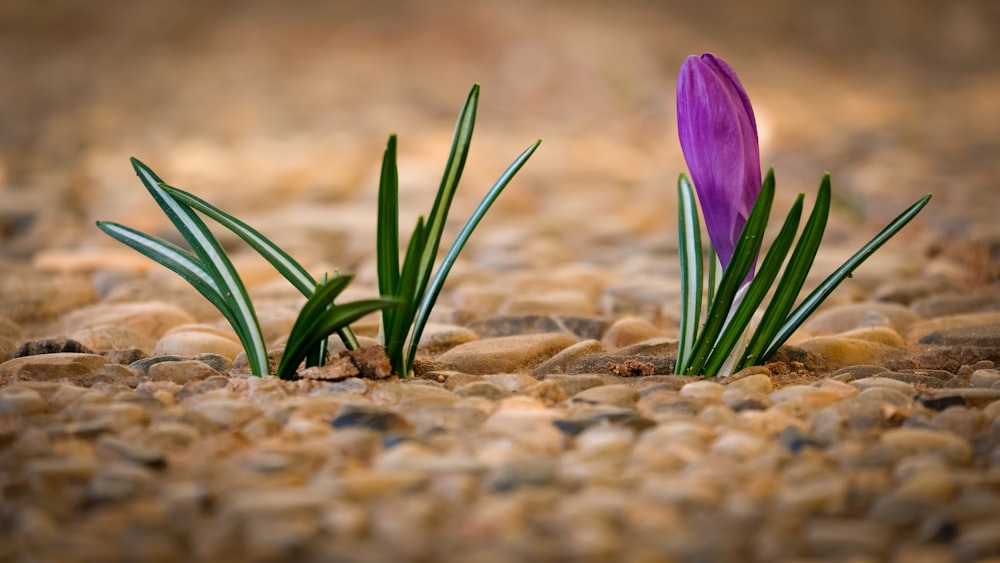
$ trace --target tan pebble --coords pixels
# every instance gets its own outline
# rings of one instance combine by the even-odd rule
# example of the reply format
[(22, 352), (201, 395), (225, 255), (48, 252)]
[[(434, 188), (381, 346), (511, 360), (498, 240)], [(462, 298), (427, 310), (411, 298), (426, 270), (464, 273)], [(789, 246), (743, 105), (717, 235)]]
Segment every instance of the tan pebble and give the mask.
[(726, 387), (714, 381), (703, 380), (701, 381), (694, 381), (683, 386), (679, 392), (680, 396), (708, 400), (721, 400), (722, 395), (726, 391)]
[(542, 333), (492, 338), (469, 342), (455, 347), (439, 356), (437, 360), (449, 369), (470, 374), (520, 373), (527, 373), (560, 351), (576, 343), (576, 338), (571, 335), (559, 333)]
[(193, 360), (177, 361), (160, 362), (152, 365), (149, 369), (149, 376), (155, 381), (167, 381), (182, 385), (192, 381), (201, 380), (212, 376), (219, 375), (219, 373), (201, 361)]
[(973, 452), (971, 444), (962, 437), (946, 432), (920, 428), (896, 428), (885, 431), (881, 436), (880, 442), (887, 445), (896, 447), (912, 453), (932, 453), (940, 456), (945, 460), (953, 463), (962, 464), (967, 463), (972, 457)]
[(731, 430), (719, 435), (713, 443), (711, 447), (711, 451), (716, 453), (725, 455), (738, 460), (746, 460), (760, 455), (769, 447), (770, 443), (761, 436), (750, 432)]
[(817, 386), (821, 390), (835, 393), (846, 399), (856, 396), (860, 393), (859, 389), (847, 383), (831, 379), (825, 379)]
[(925, 471), (912, 475), (901, 482), (895, 490), (895, 494), (903, 498), (943, 502), (950, 501), (957, 494), (959, 487), (950, 476), (945, 468), (935, 470)]
[(808, 432), (810, 428), (809, 424), (799, 418), (772, 409), (767, 411), (753, 410), (742, 411), (736, 415), (736, 426), (744, 430), (762, 435), (775, 436), (788, 427), (796, 427)]
[(815, 335), (844, 333), (851, 330), (878, 327), (887, 327), (903, 333), (914, 323), (920, 320), (919, 316), (906, 306), (890, 303), (865, 302), (840, 305), (822, 310), (811, 316), (802, 327)]
[(107, 363), (107, 359), (102, 356), (94, 354), (70, 353), (56, 353), (22, 357), (9, 360), (0, 364), (0, 382), (19, 379), (32, 380), (56, 380), (92, 374), (97, 372)]
[(166, 303), (145, 302), (141, 303), (129, 303), (101, 304), (76, 310), (64, 317), (62, 322), (66, 332), (70, 333), (98, 326), (114, 325), (123, 327), (144, 338), (151, 340), (157, 340), (170, 329), (176, 326), (195, 322), (195, 318), (181, 308)]
[(505, 391), (511, 393), (519, 392), (524, 388), (534, 385), (539, 381), (527, 374), (487, 374), (482, 377), (484, 381), (494, 384)]
[(200, 414), (219, 426), (225, 428), (238, 428), (261, 414), (260, 409), (253, 405), (236, 400), (228, 399), (210, 399), (199, 401), (187, 408)]
[(128, 403), (109, 403), (81, 406), (76, 412), (77, 421), (103, 421), (113, 427), (123, 429), (138, 426), (144, 426), (149, 420), (149, 415), (140, 405)]
[(354, 473), (331, 478), (317, 478), (312, 487), (314, 494), (321, 494), (332, 495), (337, 498), (351, 499), (357, 501), (369, 501), (381, 498), (387, 498), (424, 487), (427, 481), (427, 476), (407, 471), (395, 471), (391, 472), (372, 472)]
[(540, 377), (551, 374), (557, 374), (566, 372), (578, 360), (586, 356), (601, 353), (605, 351), (604, 346), (596, 340), (591, 339), (587, 339), (572, 345), (560, 351), (534, 369), (532, 375), (536, 377)]
[(100, 325), (81, 330), (70, 334), (69, 338), (77, 341), (89, 349), (95, 351), (125, 350), (138, 349), (145, 355), (149, 355), (153, 351), (154, 343), (149, 339), (124, 326), (116, 325)]
[(389, 408), (411, 408), (419, 406), (444, 405), (453, 404), (459, 400), (459, 395), (442, 387), (433, 384), (405, 383), (390, 382), (377, 386), (370, 394), (371, 401), (377, 405)]
[(551, 423), (563, 413), (543, 408), (535, 409), (519, 409), (501, 408), (486, 420), (482, 429), (500, 434), (516, 442), (528, 451), (545, 452), (554, 452), (558, 450), (562, 440), (562, 433)]
[(175, 355), (185, 357), (189, 357), (207, 353), (217, 354), (232, 360), (243, 350), (242, 346), (230, 338), (211, 332), (196, 330), (188, 330), (184, 331), (171, 332), (157, 341), (152, 355)]
[(48, 402), (36, 391), (32, 389), (16, 386), (9, 386), (4, 388), (0, 388), (0, 413), (5, 414), (21, 416), (39, 414), (47, 412), (49, 408)]
[(605, 385), (586, 389), (573, 396), (572, 401), (576, 403), (597, 404), (619, 406), (632, 406), (640, 399), (640, 393), (630, 386), (622, 384), (615, 385)]
[(873, 388), (882, 388), (889, 389), (912, 396), (915, 392), (914, 384), (890, 378), (877, 376), (860, 379), (851, 382), (850, 385), (862, 391)]
[(853, 365), (866, 364), (880, 364), (888, 360), (902, 357), (905, 352), (903, 340), (895, 331), (885, 328), (871, 328), (852, 331), (834, 336), (822, 336), (800, 341), (796, 345), (800, 348), (818, 357), (826, 369), (833, 370)]
[[(729, 378), (722, 381), (730, 389), (739, 389), (750, 392), (757, 393), (769, 394), (774, 391), (772, 381), (770, 375), (770, 370), (761, 366), (755, 366), (741, 371)], [(741, 376), (751, 370), (764, 370), (759, 372)]]
[(665, 332), (644, 319), (636, 317), (626, 317), (617, 321), (611, 325), (605, 333), (601, 342), (611, 352), (645, 341), (666, 336)]

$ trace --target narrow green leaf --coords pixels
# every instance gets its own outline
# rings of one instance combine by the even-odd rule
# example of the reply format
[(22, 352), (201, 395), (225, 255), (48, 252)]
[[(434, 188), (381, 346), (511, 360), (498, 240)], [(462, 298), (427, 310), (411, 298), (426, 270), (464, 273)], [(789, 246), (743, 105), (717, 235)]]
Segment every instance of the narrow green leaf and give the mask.
[(703, 285), (703, 251), (695, 192), (692, 185), (685, 175), (681, 174), (678, 180), (678, 196), (679, 254), (681, 273), (681, 326), (675, 373), (682, 374), (686, 371), (691, 358), (691, 354), (701, 319), (701, 312)]
[(242, 283), (232, 264), (213, 235), (192, 209), (175, 199), (163, 189), (162, 181), (149, 167), (132, 157), (133, 168), (154, 199), (191, 247), (205, 270), (215, 281), (222, 295), (234, 313), (233, 327), (244, 346), (252, 372), (256, 375), (268, 374), (267, 353), (255, 313)]
[(774, 194), (774, 181), (773, 170), (769, 170), (754, 206), (735, 248), (733, 257), (724, 272), (714, 299), (709, 305), (707, 320), (694, 347), (691, 363), (686, 372), (689, 375), (700, 374), (721, 332), (728, 317), (735, 297), (746, 278), (758, 254), (767, 222)]
[(722, 267), (715, 250), (714, 246), (709, 241), (708, 248), (708, 276), (707, 299), (708, 304), (715, 302), (715, 295), (722, 277)]
[(829, 295), (846, 278), (862, 263), (914, 218), (927, 204), (932, 196), (928, 194), (910, 206), (827, 278), (795, 309), (769, 344), (762, 357), (766, 359), (775, 353), (778, 349)]
[(334, 332), (362, 317), (381, 308), (396, 305), (397, 300), (390, 298), (351, 302), (343, 305), (333, 305), (333, 301), (343, 290), (351, 280), (351, 276), (339, 276), (328, 282), (319, 284), (313, 295), (302, 308), (290, 333), (278, 370), (278, 376), (283, 379), (293, 379), (297, 368), (309, 351)]
[[(377, 249), (377, 274), (380, 296), (396, 296), (400, 280), (398, 206), (397, 136), (391, 135), (384, 152), (378, 198), (378, 211), (376, 235)], [(392, 308), (384, 308), (382, 312), (382, 324), (383, 330), (394, 326), (394, 318), (396, 311)]]
[(393, 325), (385, 330), (385, 344), (388, 356), (393, 364), (393, 370), (399, 377), (407, 377), (408, 371), (406, 363), (405, 348), (406, 338), (412, 326), (421, 293), (419, 282), (421, 253), (420, 249), (426, 246), (427, 231), (422, 215), (418, 220), (410, 239), (403, 265), (396, 297), (402, 301), (393, 317)]
[(413, 294), (418, 303), (429, 282), (451, 204), (462, 174), (471, 143), (476, 116), (480, 88), (479, 84), (475, 84), (472, 88), (458, 118), (448, 159), (434, 203), (426, 222), (426, 237), (421, 248), (416, 290)]
[[(197, 196), (178, 188), (162, 184), (164, 190), (169, 194), (189, 207), (203, 213), (231, 231), (242, 239), (267, 261), (287, 280), (307, 298), (311, 297), (317, 282), (306, 269), (286, 252), (254, 228), (237, 218), (223, 211)], [(359, 345), (356, 337), (348, 326), (338, 333), (348, 349), (357, 349)]]
[(207, 293), (212, 294), (221, 300), (221, 293), (213, 278), (205, 272), (195, 256), (186, 250), (166, 241), (117, 223), (105, 221), (97, 221), (97, 227), (116, 240), (132, 248), (145, 256), (175, 272), (187, 281), (204, 295)]
[(231, 231), (242, 239), (274, 267), (279, 273), (308, 298), (315, 289), (316, 281), (302, 266), (283, 250), (255, 229), (239, 219), (221, 210), (202, 199), (190, 193), (175, 187), (164, 185), (163, 187), (166, 192), (189, 207), (203, 213)]
[(537, 140), (518, 156), (502, 173), (477, 206), (462, 228), (446, 254), (428, 286), (421, 296), (407, 350), (406, 368), (412, 367), (418, 345), (431, 311), (453, 265), (473, 232), (492, 205), (506, 187), (540, 145), (541, 140)]
[(755, 364), (768, 357), (762, 355), (763, 350), (774, 337), (796, 300), (807, 277), (819, 248), (825, 230), (831, 203), (831, 189), (830, 176), (826, 173), (821, 183), (813, 209), (772, 297), (770, 302), (764, 312), (760, 323), (747, 346), (736, 369), (742, 369)]
[(733, 351), (734, 347), (742, 336), (752, 317), (774, 282), (795, 239), (803, 208), (803, 197), (800, 193), (790, 210), (781, 229), (769, 249), (756, 274), (750, 284), (743, 299), (727, 321), (724, 329), (706, 363), (704, 370), (705, 375), (712, 376), (717, 375)]

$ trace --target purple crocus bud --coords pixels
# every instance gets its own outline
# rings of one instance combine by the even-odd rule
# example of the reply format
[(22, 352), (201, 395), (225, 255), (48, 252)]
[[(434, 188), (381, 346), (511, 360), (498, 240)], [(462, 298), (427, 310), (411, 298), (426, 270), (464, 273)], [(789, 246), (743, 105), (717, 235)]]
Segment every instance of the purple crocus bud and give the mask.
[(761, 170), (756, 122), (749, 98), (732, 68), (721, 59), (709, 53), (687, 57), (681, 68), (678, 80), (676, 101), (679, 139), (686, 162), (704, 214), (707, 231), (723, 268), (727, 267), (733, 257), (734, 249), (761, 188)]

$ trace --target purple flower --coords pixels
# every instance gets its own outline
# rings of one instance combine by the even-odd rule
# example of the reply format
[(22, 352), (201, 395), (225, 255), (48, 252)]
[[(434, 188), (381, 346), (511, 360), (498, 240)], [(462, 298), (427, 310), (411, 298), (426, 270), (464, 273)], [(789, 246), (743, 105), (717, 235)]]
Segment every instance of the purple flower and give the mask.
[(732, 68), (721, 59), (709, 53), (690, 57), (683, 63), (678, 79), (676, 103), (680, 144), (702, 208), (709, 237), (723, 267), (727, 267), (733, 256), (735, 246), (761, 188), (761, 171), (756, 122), (749, 98)]

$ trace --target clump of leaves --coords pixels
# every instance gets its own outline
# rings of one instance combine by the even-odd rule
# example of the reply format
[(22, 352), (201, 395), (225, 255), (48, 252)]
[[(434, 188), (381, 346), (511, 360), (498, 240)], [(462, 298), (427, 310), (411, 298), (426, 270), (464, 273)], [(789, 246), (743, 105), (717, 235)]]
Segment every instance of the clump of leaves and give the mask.
[(97, 226), (107, 234), (178, 274), (214, 305), (230, 324), (244, 348), (252, 373), (259, 376), (270, 373), (267, 352), (255, 311), (241, 278), (215, 237), (194, 210), (200, 211), (224, 225), (248, 243), (306, 296), (307, 301), (300, 313), (288, 339), (277, 374), (281, 378), (292, 379), (298, 366), (304, 359), (307, 366), (323, 365), (326, 354), (326, 338), (333, 333), (339, 333), (347, 347), (352, 349), (359, 346), (348, 324), (376, 310), (397, 305), (396, 300), (389, 298), (357, 301), (341, 305), (334, 304), (334, 300), (346, 287), (353, 278), (339, 275), (318, 282), (298, 263), (255, 229), (187, 192), (167, 185), (147, 166), (133, 158), (132, 165), (144, 185), (190, 247), (190, 251), (167, 241), (114, 222), (98, 221)]
[(459, 182), (470, 146), (477, 111), (479, 88), (478, 83), (472, 89), (459, 115), (448, 159), (437, 194), (429, 214), (418, 219), (405, 251), (401, 253), (398, 220), (398, 175), (396, 159), (397, 141), (395, 136), (390, 136), (383, 158), (378, 203), (377, 247), (379, 292), (384, 297), (393, 297), (399, 300), (401, 306), (382, 310), (382, 324), (380, 334), (395, 373), (403, 377), (411, 375), (418, 345), (435, 302), (458, 255), (485, 214), (503, 190), (539, 146), (540, 140), (533, 143), (510, 164), (491, 187), (461, 229), (435, 271), (434, 267), (449, 211)]

